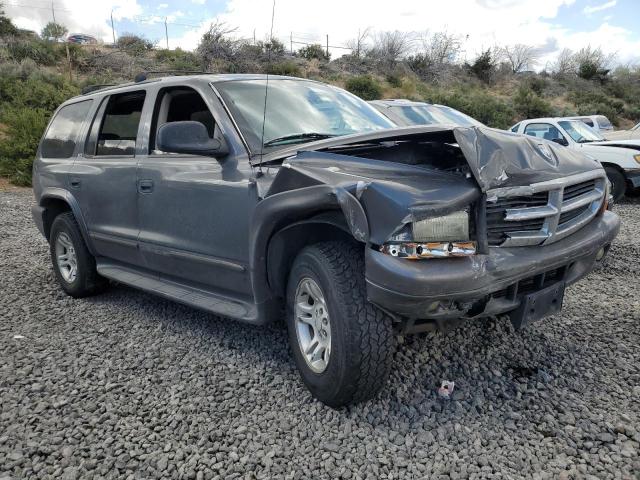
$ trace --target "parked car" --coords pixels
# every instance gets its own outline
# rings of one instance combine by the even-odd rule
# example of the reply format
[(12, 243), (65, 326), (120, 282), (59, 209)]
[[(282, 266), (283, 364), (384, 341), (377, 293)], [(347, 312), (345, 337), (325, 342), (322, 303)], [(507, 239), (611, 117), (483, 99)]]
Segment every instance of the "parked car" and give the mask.
[(507, 313), (517, 329), (560, 310), (566, 286), (583, 278), (605, 252), (619, 230), (619, 218), (607, 209), (606, 173), (596, 161), (562, 147), (491, 129), (430, 126), (396, 128), (374, 108), (346, 91), (311, 80), (261, 75), (197, 75), (162, 78), (100, 89), (65, 101), (55, 112), (39, 146), (33, 170), (34, 222), (48, 241), (55, 276), (65, 293), (78, 298), (98, 292), (109, 279), (222, 316), (262, 326), (286, 316), (291, 350), (304, 383), (316, 398), (335, 408), (372, 397), (382, 386), (390, 370), (395, 336), (457, 325), (462, 320)]
[(635, 125), (635, 126), (628, 130), (621, 130), (605, 132), (604, 137), (608, 140), (640, 140), (640, 123)]
[(98, 41), (96, 38), (86, 34), (75, 33), (67, 36), (67, 43), (73, 43), (83, 45), (97, 45)]
[(614, 129), (613, 125), (607, 117), (603, 115), (589, 115), (587, 116), (566, 117), (562, 119), (569, 120), (577, 120), (581, 121), (586, 124), (590, 127), (604, 135), (608, 132), (612, 132)]
[(463, 113), (450, 107), (446, 106), (402, 99), (392, 99), (388, 100), (376, 100), (368, 102), (397, 125), (401, 126), (424, 125), (445, 124), (465, 127), (470, 126), (484, 126), (482, 123)]
[(634, 189), (640, 187), (640, 142), (628, 141), (607, 141), (597, 132), (580, 121), (561, 118), (539, 118), (525, 120), (513, 126), (510, 131), (551, 141), (596, 158), (603, 166), (612, 185), (612, 196), (616, 201), (623, 197), (627, 189)]

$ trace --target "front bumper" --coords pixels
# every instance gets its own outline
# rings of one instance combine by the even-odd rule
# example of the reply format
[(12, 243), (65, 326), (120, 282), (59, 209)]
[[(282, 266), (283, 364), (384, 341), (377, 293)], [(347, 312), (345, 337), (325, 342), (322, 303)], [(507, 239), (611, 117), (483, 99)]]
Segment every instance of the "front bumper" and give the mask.
[(625, 175), (627, 179), (632, 186), (632, 188), (639, 188), (640, 186), (640, 169), (635, 169), (631, 170), (627, 170), (625, 171)]
[(620, 220), (614, 213), (606, 211), (578, 231), (564, 239), (550, 245), (530, 247), (492, 247), (489, 254), (459, 258), (410, 261), (391, 256), (369, 248), (365, 253), (367, 292), (370, 301), (388, 311), (409, 319), (440, 319), (494, 315), (514, 310), (521, 303), (517, 295), (504, 294), (520, 283), (536, 278), (544, 280), (544, 274), (551, 272), (568, 285), (578, 280), (591, 271), (595, 263), (598, 252), (612, 242), (620, 229)]

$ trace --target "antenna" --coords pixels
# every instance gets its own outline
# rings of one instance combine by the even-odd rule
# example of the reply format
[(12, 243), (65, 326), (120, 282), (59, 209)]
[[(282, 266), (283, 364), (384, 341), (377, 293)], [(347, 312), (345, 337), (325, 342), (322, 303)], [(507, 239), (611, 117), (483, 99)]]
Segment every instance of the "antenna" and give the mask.
[[(261, 136), (261, 149), (260, 156), (262, 159), (264, 148), (264, 138), (266, 118), (266, 113), (268, 93), (269, 73), (271, 55), (273, 36), (273, 30), (275, 11), (275, 0), (273, 0), (272, 11), (271, 26), (270, 31), (267, 64), (267, 69), (265, 85), (264, 110), (263, 108), (263, 120)], [(259, 165), (259, 174), (262, 174), (261, 162)]]

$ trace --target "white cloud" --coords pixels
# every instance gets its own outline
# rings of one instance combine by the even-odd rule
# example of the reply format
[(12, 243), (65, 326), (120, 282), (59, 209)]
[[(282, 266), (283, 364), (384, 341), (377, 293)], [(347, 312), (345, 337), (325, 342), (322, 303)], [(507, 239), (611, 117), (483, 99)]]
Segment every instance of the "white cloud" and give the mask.
[(166, 3), (162, 3), (157, 6), (158, 9), (164, 9), (168, 8), (169, 5)]
[(191, 0), (191, 2), (198, 5), (202, 5), (204, 4), (206, 0)]
[(583, 12), (584, 13), (588, 15), (590, 15), (596, 12), (602, 11), (613, 7), (617, 4), (617, 0), (611, 0), (611, 1), (598, 5), (592, 5), (594, 6), (589, 5), (584, 7)]
[[(56, 21), (66, 26), (70, 32), (86, 33), (106, 41), (111, 41), (110, 16), (112, 12), (115, 21), (126, 19), (131, 19), (136, 16), (142, 14), (143, 10), (137, 0), (103, 0), (99, 2), (89, 2), (85, 0), (58, 0), (55, 4), (55, 13)], [(39, 31), (52, 19), (51, 7), (40, 7), (43, 3), (31, 2), (27, 4), (19, 6), (9, 4), (5, 4), (4, 8), (7, 15), (14, 20), (19, 27)]]

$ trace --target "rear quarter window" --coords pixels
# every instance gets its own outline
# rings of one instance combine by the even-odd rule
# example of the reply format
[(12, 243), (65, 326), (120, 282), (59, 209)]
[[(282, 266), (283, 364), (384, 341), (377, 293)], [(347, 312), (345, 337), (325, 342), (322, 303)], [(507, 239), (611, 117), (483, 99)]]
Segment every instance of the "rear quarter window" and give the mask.
[(57, 113), (50, 124), (41, 145), (41, 156), (45, 158), (69, 158), (73, 155), (83, 123), (86, 119), (92, 104), (92, 100), (87, 100), (63, 106)]
[(598, 124), (600, 128), (606, 129), (612, 127), (612, 125), (608, 118), (604, 116), (597, 116), (596, 119)]

